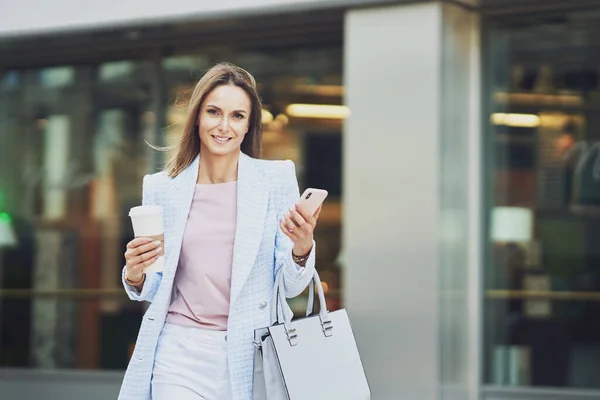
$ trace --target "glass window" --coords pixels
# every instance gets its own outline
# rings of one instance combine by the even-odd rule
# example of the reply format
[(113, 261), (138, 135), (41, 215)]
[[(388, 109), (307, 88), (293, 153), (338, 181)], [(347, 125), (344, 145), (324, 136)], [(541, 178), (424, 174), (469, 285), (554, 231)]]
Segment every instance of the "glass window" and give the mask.
[[(0, 305), (0, 367), (25, 367), (49, 369), (124, 369), (130, 357), (144, 310), (144, 304), (128, 300), (120, 283), (125, 245), (133, 236), (128, 214), (130, 207), (140, 204), (143, 174), (158, 171), (168, 154), (159, 154), (146, 144), (167, 145), (176, 143), (181, 132), (190, 93), (203, 71), (219, 61), (228, 60), (248, 69), (257, 79), (260, 95), (264, 102), (264, 159), (294, 159), (301, 189), (312, 186), (328, 189), (331, 193), (322, 212), (316, 236), (321, 277), (327, 290), (330, 310), (341, 306), (339, 265), (341, 213), (341, 126), (344, 115), (340, 47), (250, 51), (220, 47), (212, 53), (210, 49), (172, 51), (162, 60), (110, 60), (95, 64), (12, 71), (0, 77)], [(305, 306), (305, 300), (300, 296), (290, 305), (300, 314)], [(298, 104), (303, 112), (293, 111)]]
[(0, 88), (3, 90), (7, 90), (17, 88), (19, 84), (19, 75), (18, 71), (7, 71), (2, 75), (0, 75)]
[(63, 66), (59, 67), (46, 68), (37, 70), (37, 79), (40, 85), (44, 87), (53, 88), (59, 87), (68, 86), (72, 85), (75, 78), (75, 68), (68, 66)]
[(598, 56), (600, 12), (586, 11), (554, 15), (542, 15), (490, 21), (487, 37), (488, 82), (491, 108), (488, 140), (489, 190), (489, 249), (485, 274), (485, 382), (491, 385), (565, 387), (584, 389), (600, 389), (598, 374), (600, 367), (600, 250), (597, 242), (600, 235), (600, 63)]
[(143, 134), (144, 117), (152, 105), (147, 62), (132, 62), (111, 70), (103, 65), (53, 68), (21, 71), (22, 84), (19, 90), (3, 90), (0, 94), (2, 135), (0, 176), (1, 212), (5, 236), (13, 234), (14, 240), (5, 242), (0, 238), (1, 303), (0, 312), (0, 365), (5, 367), (121, 369), (127, 364), (144, 308), (143, 304), (129, 301), (123, 292), (120, 280), (125, 245), (132, 235), (127, 210), (141, 201), (140, 181), (148, 168)]

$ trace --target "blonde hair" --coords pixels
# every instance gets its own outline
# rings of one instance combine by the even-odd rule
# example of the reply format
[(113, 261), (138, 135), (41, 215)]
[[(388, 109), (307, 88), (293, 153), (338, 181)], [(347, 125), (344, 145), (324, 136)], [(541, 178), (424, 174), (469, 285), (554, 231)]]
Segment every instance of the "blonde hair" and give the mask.
[(239, 87), (245, 91), (251, 100), (251, 109), (249, 121), (249, 128), (241, 144), (241, 151), (250, 157), (259, 158), (261, 151), (262, 123), (262, 105), (256, 89), (256, 83), (254, 77), (247, 71), (230, 63), (219, 63), (208, 70), (196, 84), (189, 103), (186, 120), (182, 136), (174, 154), (166, 163), (165, 170), (170, 177), (175, 177), (193, 162), (200, 151), (200, 141), (198, 131), (198, 116), (200, 107), (206, 96), (216, 88), (223, 85), (233, 85)]

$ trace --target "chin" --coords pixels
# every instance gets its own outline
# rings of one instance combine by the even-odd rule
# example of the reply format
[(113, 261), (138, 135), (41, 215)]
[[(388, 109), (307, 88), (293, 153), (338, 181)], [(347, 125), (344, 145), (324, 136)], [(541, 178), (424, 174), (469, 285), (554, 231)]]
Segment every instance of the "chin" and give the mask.
[(216, 156), (223, 156), (232, 154), (236, 153), (240, 151), (240, 147), (239, 146), (235, 147), (228, 147), (230, 146), (225, 147), (205, 146), (205, 148), (208, 152), (209, 153)]

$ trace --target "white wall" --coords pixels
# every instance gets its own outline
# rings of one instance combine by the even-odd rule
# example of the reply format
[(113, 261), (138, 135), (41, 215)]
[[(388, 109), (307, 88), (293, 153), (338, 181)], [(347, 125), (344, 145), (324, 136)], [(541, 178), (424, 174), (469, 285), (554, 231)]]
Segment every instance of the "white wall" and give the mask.
[[(119, 1), (105, 0), (82, 1), (78, 0), (0, 0), (0, 35), (4, 35), (55, 30), (65, 30), (84, 27), (88, 28), (109, 25), (118, 25), (127, 23), (149, 21), (158, 21), (176, 18), (188, 18), (205, 14), (246, 11), (283, 5), (297, 6), (314, 0), (222, 0), (218, 1), (200, 0), (123, 0)], [(326, 2), (333, 2), (336, 0), (320, 0)]]
[(183, 19), (210, 18), (214, 16), (301, 10), (337, 6), (392, 1), (390, 0), (220, 0), (215, 1), (209, 0), (92, 0), (88, 1), (74, 0), (0, 0), (0, 37), (54, 31), (67, 31), (77, 29), (86, 29), (109, 26), (118, 26)]

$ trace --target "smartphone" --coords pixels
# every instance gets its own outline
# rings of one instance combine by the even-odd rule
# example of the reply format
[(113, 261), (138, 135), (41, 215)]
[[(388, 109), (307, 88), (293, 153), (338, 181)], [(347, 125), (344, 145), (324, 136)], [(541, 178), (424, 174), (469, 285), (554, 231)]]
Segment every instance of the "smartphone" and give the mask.
[(319, 207), (321, 205), (328, 195), (328, 193), (325, 189), (307, 188), (304, 192), (300, 197), (297, 203), (303, 206), (311, 215), (315, 213)]

